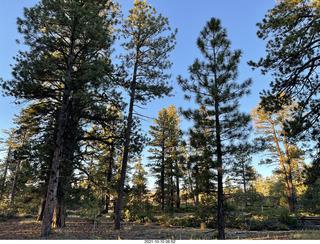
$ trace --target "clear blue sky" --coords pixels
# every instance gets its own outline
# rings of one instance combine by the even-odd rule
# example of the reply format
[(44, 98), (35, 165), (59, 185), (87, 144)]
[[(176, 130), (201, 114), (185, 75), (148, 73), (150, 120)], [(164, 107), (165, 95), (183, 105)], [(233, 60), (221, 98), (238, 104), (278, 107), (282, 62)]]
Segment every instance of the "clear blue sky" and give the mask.
[[(270, 80), (269, 76), (261, 76), (259, 71), (253, 71), (246, 63), (250, 60), (257, 60), (264, 55), (265, 46), (265, 42), (257, 38), (256, 34), (257, 30), (256, 23), (262, 20), (268, 9), (270, 9), (276, 4), (275, 0), (231, 0), (227, 1), (215, 0), (199, 0), (195, 1), (187, 0), (150, 0), (146, 2), (156, 8), (157, 12), (168, 18), (172, 28), (178, 28), (177, 43), (175, 50), (171, 54), (171, 60), (174, 64), (172, 68), (174, 91), (175, 97), (166, 98), (159, 101), (155, 101), (148, 105), (144, 111), (145, 114), (151, 117), (157, 117), (158, 111), (173, 104), (177, 107), (189, 107), (189, 102), (183, 100), (183, 95), (181, 90), (176, 83), (176, 77), (180, 74), (187, 79), (188, 76), (187, 69), (193, 62), (196, 57), (202, 57), (196, 46), (196, 40), (200, 32), (208, 20), (213, 17), (220, 18), (222, 22), (222, 26), (226, 28), (228, 33), (228, 37), (232, 43), (232, 49), (242, 49), (243, 55), (239, 69), (239, 81), (243, 81), (250, 77), (253, 79), (252, 94), (241, 101), (243, 111), (250, 112), (251, 108), (257, 105), (259, 101), (259, 92), (268, 88)], [(39, 1), (35, 0), (11, 0), (1, 2), (0, 15), (0, 77), (6, 80), (11, 79), (11, 69), (10, 65), (13, 61), (12, 57), (16, 55), (20, 49), (25, 48), (16, 44), (15, 39), (21, 39), (17, 31), (16, 18), (23, 16), (23, 7), (30, 7), (35, 5)], [(5, 129), (13, 126), (12, 119), (14, 115), (19, 113), (20, 107), (13, 104), (13, 98), (4, 97), (0, 96), (0, 110), (1, 114), (0, 129)], [(253, 163), (260, 174), (267, 175), (271, 175), (271, 169), (259, 166), (257, 161)], [(132, 7), (133, 0), (119, 0), (118, 2), (123, 5), (123, 11), (126, 15), (128, 9)], [(146, 132), (151, 123), (144, 121), (143, 127)], [(182, 129), (187, 129), (187, 123), (182, 123)]]

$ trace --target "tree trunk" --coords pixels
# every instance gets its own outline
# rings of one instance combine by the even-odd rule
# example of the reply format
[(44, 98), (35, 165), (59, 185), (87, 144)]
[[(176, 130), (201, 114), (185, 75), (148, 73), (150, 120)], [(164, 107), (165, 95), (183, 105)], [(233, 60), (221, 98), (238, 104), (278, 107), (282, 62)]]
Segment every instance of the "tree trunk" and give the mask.
[(247, 198), (247, 193), (246, 184), (245, 169), (244, 163), (241, 165), (243, 166), (242, 169), (243, 185), (244, 189), (245, 205), (245, 209), (246, 208), (248, 207)]
[(54, 156), (52, 167), (47, 194), (46, 203), (43, 218), (42, 228), (41, 233), (41, 237), (47, 237), (51, 232), (51, 228), (53, 215), (55, 206), (57, 191), (59, 180), (60, 172), (60, 168), (66, 158), (65, 155), (65, 134), (67, 127), (69, 100), (69, 96), (70, 92), (66, 91), (61, 108), (59, 124), (59, 128)]
[[(75, 25), (74, 25), (71, 34), (69, 50), (67, 63), (66, 74), (66, 83), (64, 88), (62, 92), (63, 93), (62, 98), (61, 105), (59, 113), (58, 130), (53, 159), (52, 168), (50, 176), (45, 208), (44, 213), (42, 226), (41, 233), (41, 237), (46, 237), (51, 234), (51, 229), (52, 221), (56, 199), (57, 190), (59, 181), (60, 171), (60, 167), (65, 163), (67, 158), (66, 143), (69, 115), (70, 115), (70, 96), (71, 92), (69, 87), (72, 82), (72, 77), (74, 57), (75, 41)], [(73, 21), (76, 22), (76, 19)]]
[(46, 197), (43, 197), (41, 200), (40, 204), (39, 205), (38, 212), (37, 216), (36, 221), (42, 221), (43, 217), (44, 210), (46, 201)]
[(66, 214), (65, 191), (62, 180), (59, 181), (56, 200), (53, 217), (52, 226), (54, 228), (61, 228), (66, 226), (65, 221), (66, 223)]
[(13, 205), (14, 204), (14, 200), (16, 191), (16, 188), (18, 176), (18, 172), (20, 167), (21, 161), (19, 160), (16, 165), (13, 181), (12, 185), (11, 198), (11, 205)]
[(165, 203), (165, 183), (164, 179), (165, 167), (165, 140), (163, 137), (162, 151), (161, 168), (160, 178), (161, 192), (161, 211), (164, 211)]
[(120, 180), (119, 184), (118, 197), (116, 205), (115, 214), (115, 220), (113, 228), (113, 230), (120, 230), (120, 226), (121, 214), (123, 199), (124, 192), (124, 188), (128, 158), (130, 142), (131, 133), (131, 129), (133, 121), (133, 110), (135, 98), (136, 81), (137, 75), (138, 66), (139, 48), (137, 48), (135, 58), (135, 62), (134, 66), (133, 77), (130, 89), (130, 99), (129, 112), (127, 120), (127, 125), (125, 133), (125, 138), (124, 151), (122, 165)]
[(197, 192), (195, 195), (195, 206), (199, 206), (199, 195)]
[(7, 157), (5, 161), (5, 167), (2, 179), (1, 180), (1, 194), (0, 199), (3, 199), (4, 197), (5, 190), (6, 186), (6, 181), (8, 169), (9, 161), (10, 153), (11, 155), (12, 146), (10, 145), (8, 149)]
[(173, 178), (173, 164), (171, 161), (170, 166), (170, 205), (172, 209), (174, 206), (174, 186), (173, 181), (174, 183)]
[(294, 190), (292, 174), (291, 161), (290, 155), (289, 152), (289, 145), (287, 141), (287, 137), (285, 133), (284, 135), (285, 151), (286, 156), (287, 172), (284, 172), (287, 174), (287, 178), (286, 176), (288, 182), (287, 185), (288, 190), (287, 191), (288, 194), (289, 210), (292, 213), (296, 212), (295, 211), (295, 203)]
[(176, 185), (177, 199), (176, 206), (179, 210), (180, 206), (180, 194), (179, 181), (179, 177), (177, 174), (176, 179)]
[[(215, 107), (216, 137), (217, 161), (218, 183), (218, 239), (223, 240), (225, 239), (225, 233), (224, 231), (225, 227), (224, 216), (224, 208), (223, 201), (224, 203), (223, 186), (223, 169), (222, 154), (221, 135), (220, 120), (219, 115), (220, 117), (219, 104), (218, 99), (215, 99)], [(215, 79), (215, 86), (216, 91), (218, 91), (217, 84), (217, 79)]]
[(104, 211), (106, 213), (108, 213), (109, 209), (110, 201), (111, 196), (110, 195), (111, 193), (109, 184), (110, 184), (112, 177), (112, 173), (114, 162), (114, 153), (115, 149), (114, 145), (111, 145), (109, 161), (108, 162), (107, 180), (107, 186), (105, 194), (105, 199), (104, 204), (105, 202)]
[(57, 197), (55, 206), (54, 211), (53, 219), (52, 223), (52, 227), (55, 228), (61, 228), (66, 226), (66, 207), (64, 202), (62, 198), (64, 197)]

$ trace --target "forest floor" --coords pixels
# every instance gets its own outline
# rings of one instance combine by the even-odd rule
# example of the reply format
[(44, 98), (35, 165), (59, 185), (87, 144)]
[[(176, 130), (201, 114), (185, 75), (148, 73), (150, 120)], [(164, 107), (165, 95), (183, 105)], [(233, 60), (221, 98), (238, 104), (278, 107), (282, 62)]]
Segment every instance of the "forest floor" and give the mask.
[[(182, 240), (207, 240), (216, 239), (217, 231), (212, 229), (207, 229), (180, 227), (165, 226), (160, 224), (154, 223), (147, 224), (141, 223), (122, 223), (122, 229), (119, 231), (112, 231), (113, 222), (110, 218), (104, 217), (99, 219), (95, 224), (78, 216), (74, 215), (68, 217), (65, 228), (54, 229), (52, 233), (48, 239), (53, 240), (128, 240), (165, 240), (169, 239)], [(3, 240), (40, 240), (41, 222), (34, 221), (34, 217), (18, 217), (5, 221), (0, 221), (0, 239)], [(300, 230), (288, 231), (242, 231), (230, 229), (226, 229), (226, 239), (233, 240), (241, 239), (244, 240), (275, 240), (310, 239), (314, 239), (308, 237), (308, 232)]]

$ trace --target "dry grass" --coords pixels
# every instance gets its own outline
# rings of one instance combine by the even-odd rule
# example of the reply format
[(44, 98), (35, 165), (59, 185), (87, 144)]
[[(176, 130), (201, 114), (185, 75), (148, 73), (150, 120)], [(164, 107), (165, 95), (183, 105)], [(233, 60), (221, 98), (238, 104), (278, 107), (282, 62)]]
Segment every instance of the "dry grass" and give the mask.
[[(67, 227), (53, 230), (52, 235), (47, 239), (58, 240), (90, 240), (94, 239), (107, 240), (162, 240), (166, 239), (185, 240), (211, 240), (217, 238), (217, 231), (212, 229), (189, 228), (183, 227), (179, 228), (175, 227), (165, 226), (155, 223), (150, 223), (146, 224), (140, 223), (122, 223), (122, 229), (119, 231), (112, 231), (113, 221), (109, 218), (103, 217), (98, 220), (93, 230), (93, 224), (80, 217), (73, 215), (68, 218), (67, 223)], [(246, 240), (290, 240), (294, 239), (313, 240), (320, 240), (320, 230), (308, 231), (243, 231), (226, 229), (226, 238), (235, 240), (239, 239)], [(34, 218), (17, 218), (6, 221), (0, 223), (0, 239), (26, 239), (31, 240), (40, 238), (41, 223), (34, 220)]]
[(320, 230), (308, 230), (298, 233), (296, 233), (292, 235), (292, 239), (305, 240), (320, 240)]

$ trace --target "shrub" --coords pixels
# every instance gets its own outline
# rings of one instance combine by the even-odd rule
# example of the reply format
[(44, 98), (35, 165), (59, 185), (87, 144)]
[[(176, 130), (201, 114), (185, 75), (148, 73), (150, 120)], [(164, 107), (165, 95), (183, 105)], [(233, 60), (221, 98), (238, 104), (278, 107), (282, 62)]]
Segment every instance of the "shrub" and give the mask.
[(194, 216), (190, 215), (191, 216), (185, 216), (182, 218), (171, 218), (169, 215), (165, 214), (161, 216), (158, 219), (159, 222), (165, 224), (177, 226), (192, 227), (200, 227), (200, 220)]
[(129, 222), (147, 223), (150, 223), (154, 221), (154, 217), (150, 214), (148, 214), (144, 212), (133, 213), (129, 210), (126, 210), (124, 218), (124, 221)]
[(290, 216), (288, 212), (286, 211), (282, 211), (280, 214), (279, 218), (279, 222), (283, 224), (287, 225), (292, 228), (297, 228), (298, 224), (298, 219), (296, 217)]
[(264, 229), (264, 228), (261, 222), (260, 221), (252, 220), (254, 221), (249, 221), (248, 228), (248, 230), (253, 231), (260, 231)]
[(16, 213), (14, 210), (3, 210), (1, 211), (0, 212), (0, 221), (4, 221), (14, 218)]
[(17, 209), (11, 206), (10, 203), (3, 202), (1, 203), (0, 204), (0, 221), (4, 221), (14, 218), (17, 213)]

